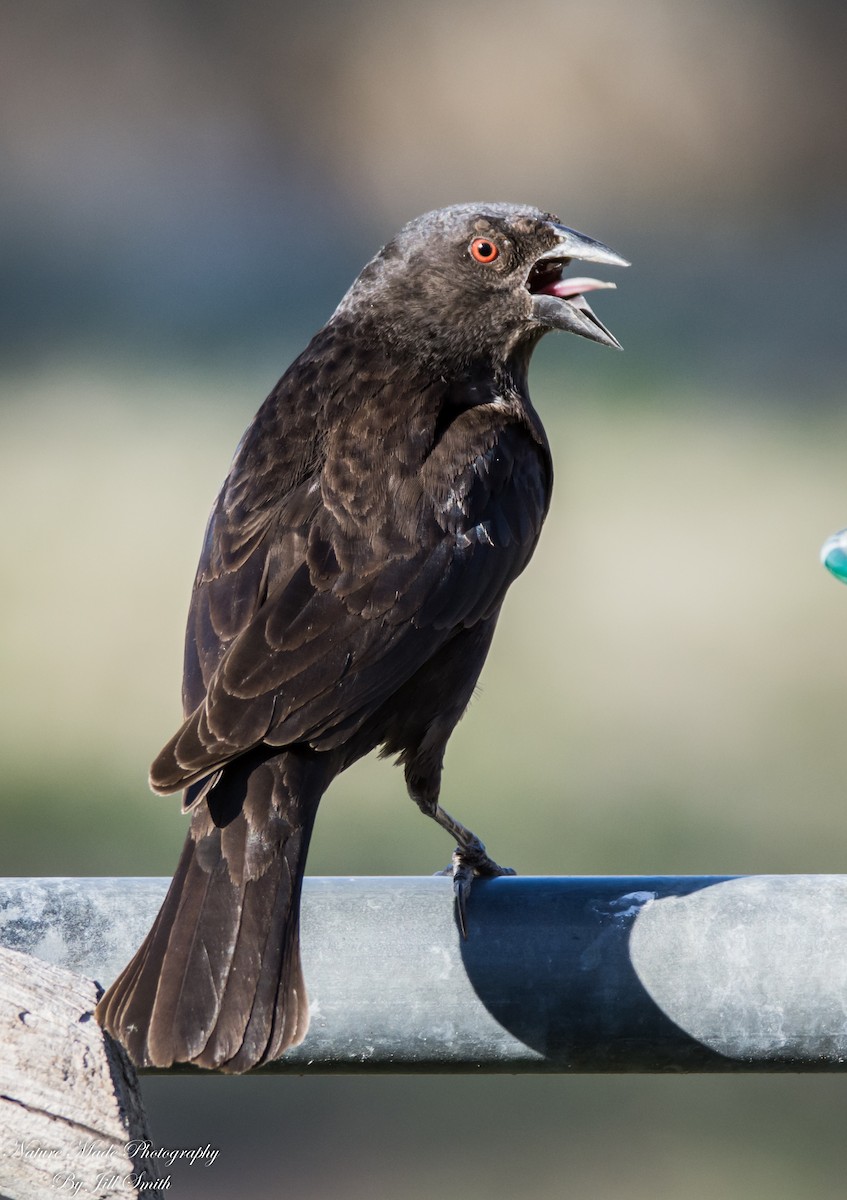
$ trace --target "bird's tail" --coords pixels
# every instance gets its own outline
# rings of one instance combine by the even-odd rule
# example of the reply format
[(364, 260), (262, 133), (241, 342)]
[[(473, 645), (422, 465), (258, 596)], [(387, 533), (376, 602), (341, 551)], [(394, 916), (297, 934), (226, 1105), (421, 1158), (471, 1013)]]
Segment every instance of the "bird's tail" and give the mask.
[(260, 748), (227, 765), (194, 812), (191, 829), (167, 896), (154, 924), (134, 958), (100, 1000), (96, 1016), (103, 1028), (124, 1045), (137, 1066), (167, 1067), (178, 1061), (238, 1074), (270, 1060), (302, 1041), (308, 1028), (308, 1005), (299, 954), (299, 901), (307, 850), (318, 802), (328, 780), (317, 756)]

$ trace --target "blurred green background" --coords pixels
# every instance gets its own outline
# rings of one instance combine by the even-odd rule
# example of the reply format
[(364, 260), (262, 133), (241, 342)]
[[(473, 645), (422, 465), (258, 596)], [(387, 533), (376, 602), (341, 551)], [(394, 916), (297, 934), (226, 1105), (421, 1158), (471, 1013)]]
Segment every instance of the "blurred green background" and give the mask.
[[(847, 594), (816, 562), (821, 541), (847, 522), (844, 301), (846, 246), (844, 6), (794, 0), (592, 0), (277, 3), (169, 0), (33, 0), (0, 8), (0, 252), (3, 258), (0, 383), (2, 874), (170, 874), (185, 830), (176, 802), (147, 794), (146, 766), (178, 721), (182, 626), (206, 514), (242, 430), (286, 364), (327, 316), (362, 264), (405, 220), (436, 205), (474, 199), (527, 200), (612, 245), (635, 264), (595, 306), (627, 349), (621, 356), (567, 337), (549, 338), (536, 354), (531, 387), (553, 442), (558, 477), (554, 504), (536, 559), (512, 591), (478, 695), (448, 750), (444, 804), (484, 837), (494, 856), (525, 873), (843, 872), (847, 848), (843, 817)], [(536, 1200), (570, 1193), (627, 1200), (660, 1196), (833, 1197), (843, 1194), (843, 1084), (837, 1077), (145, 1079), (144, 1090), (157, 1143), (220, 1147), (217, 1164), (174, 1172), (174, 1193), (188, 1197), (421, 1197), (449, 1189), (473, 1200), (496, 1188)], [(313, 874), (428, 873), (445, 863), (450, 847), (405, 797), (399, 771), (367, 761), (336, 783), (323, 806), (309, 864)]]

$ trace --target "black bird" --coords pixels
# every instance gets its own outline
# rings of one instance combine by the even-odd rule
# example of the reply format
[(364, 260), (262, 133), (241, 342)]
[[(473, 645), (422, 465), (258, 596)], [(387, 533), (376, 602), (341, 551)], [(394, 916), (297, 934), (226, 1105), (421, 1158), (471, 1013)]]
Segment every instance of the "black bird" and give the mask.
[(547, 440), (526, 388), (530, 353), (544, 333), (559, 328), (619, 349), (582, 294), (610, 284), (562, 276), (571, 259), (626, 266), (617, 253), (533, 208), (496, 203), (455, 206), (424, 215), (405, 226), (362, 271), (330, 319), (283, 376), (246, 432), (210, 516), (191, 601), (186, 638), (183, 693), (185, 721), (151, 766), (151, 787), (160, 794), (184, 790), (184, 808), (192, 812), (190, 832), (164, 905), (139, 951), (100, 1001), (96, 1017), (140, 1066), (168, 1066), (177, 1061), (239, 1073), (277, 1057), (305, 1037), (309, 1013), (299, 955), (299, 901), (308, 845), (320, 798), (336, 774), (377, 747), (403, 764), (409, 793), (457, 842), (453, 870), (461, 926), (472, 877), (505, 873), (488, 858), (482, 842), (438, 805), (444, 749), (475, 688), (507, 588), (530, 560), (548, 507), (553, 476)]

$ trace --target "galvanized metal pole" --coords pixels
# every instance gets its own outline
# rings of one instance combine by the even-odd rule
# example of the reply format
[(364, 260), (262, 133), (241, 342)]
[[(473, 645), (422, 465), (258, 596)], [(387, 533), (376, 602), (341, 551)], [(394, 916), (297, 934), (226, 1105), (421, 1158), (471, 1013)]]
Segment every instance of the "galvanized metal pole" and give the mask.
[[(847, 876), (777, 876), (652, 878), (514, 877), (476, 883), (469, 905), (469, 937), (463, 942), (456, 927), (450, 881), (444, 878), (309, 878), (304, 886), (302, 923), (303, 960), (312, 1007), (311, 1027), (305, 1043), (266, 1069), (299, 1073), (310, 1071), (585, 1072), (844, 1070), (847, 1057)], [(0, 879), (0, 944), (41, 957), (108, 984), (141, 941), (163, 897), (168, 881), (159, 879)]]

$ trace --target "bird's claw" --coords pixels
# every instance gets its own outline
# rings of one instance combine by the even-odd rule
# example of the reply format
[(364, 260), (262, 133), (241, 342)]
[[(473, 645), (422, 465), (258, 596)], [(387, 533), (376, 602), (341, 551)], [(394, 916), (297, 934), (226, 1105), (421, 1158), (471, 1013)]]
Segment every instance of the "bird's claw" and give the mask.
[(477, 844), (470, 849), (464, 850), (458, 846), (453, 854), (451, 865), (436, 874), (452, 876), (456, 909), (460, 931), (463, 939), (467, 940), (467, 904), (474, 878), (489, 878), (501, 876), (515, 876), (514, 868), (502, 867), (489, 858), (482, 843), (477, 840)]

